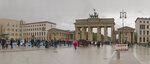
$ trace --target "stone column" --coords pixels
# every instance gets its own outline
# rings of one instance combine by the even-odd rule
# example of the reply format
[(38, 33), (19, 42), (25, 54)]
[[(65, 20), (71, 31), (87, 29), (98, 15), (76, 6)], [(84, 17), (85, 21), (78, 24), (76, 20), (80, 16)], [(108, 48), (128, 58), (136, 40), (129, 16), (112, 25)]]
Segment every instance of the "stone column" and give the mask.
[(93, 41), (93, 36), (92, 27), (88, 27), (88, 39), (89, 41)]
[(107, 36), (107, 26), (104, 26), (104, 42), (108, 41)]
[(115, 41), (115, 37), (113, 36), (115, 36), (114, 27), (113, 25), (111, 28), (111, 39), (113, 43)]
[(75, 27), (75, 40), (79, 40), (80, 38), (80, 28), (79, 27)]
[(97, 28), (97, 41), (101, 41), (101, 27), (99, 25)]
[(128, 40), (131, 44), (132, 39), (132, 37), (131, 39), (132, 35), (130, 31), (128, 33)]
[(134, 31), (133, 32), (133, 44), (134, 42), (135, 38), (134, 40), (135, 36)]
[(82, 27), (82, 39), (85, 40), (86, 40), (86, 28), (84, 27)]

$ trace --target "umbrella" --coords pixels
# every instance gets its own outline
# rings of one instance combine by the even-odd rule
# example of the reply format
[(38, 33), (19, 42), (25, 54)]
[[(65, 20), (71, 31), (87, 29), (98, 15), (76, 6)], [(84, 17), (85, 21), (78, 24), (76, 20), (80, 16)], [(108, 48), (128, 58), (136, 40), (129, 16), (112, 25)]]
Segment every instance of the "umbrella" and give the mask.
[(38, 38), (36, 38), (36, 40), (41, 40)]
[(27, 45), (30, 46), (31, 46), (31, 42), (28, 42)]
[(78, 42), (76, 41), (78, 40), (75, 40), (74, 39), (73, 44)]

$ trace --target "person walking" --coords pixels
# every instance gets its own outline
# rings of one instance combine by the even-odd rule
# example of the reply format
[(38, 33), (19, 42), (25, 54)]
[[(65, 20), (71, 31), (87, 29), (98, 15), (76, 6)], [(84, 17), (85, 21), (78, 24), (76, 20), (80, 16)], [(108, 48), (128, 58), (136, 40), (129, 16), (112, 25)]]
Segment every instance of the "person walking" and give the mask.
[(45, 41), (45, 48), (49, 48), (49, 42), (47, 41)]
[(75, 50), (77, 49), (78, 42), (79, 41), (75, 40), (73, 42)]
[(11, 48), (13, 48), (13, 44), (14, 40), (12, 38), (10, 41)]
[(20, 47), (20, 40), (18, 40), (17, 43), (18, 47)]
[(3, 50), (5, 48), (6, 40), (5, 39), (2, 39), (2, 44), (1, 42), (2, 48)]
[(7, 39), (6, 37), (6, 46), (5, 44), (6, 48), (7, 49), (8, 49), (9, 41), (8, 37)]
[(25, 48), (26, 44), (26, 40), (25, 38), (23, 45)]
[(97, 45), (97, 47), (100, 48), (100, 42), (98, 40)]
[(31, 46), (34, 47), (34, 40), (32, 38), (31, 42)]

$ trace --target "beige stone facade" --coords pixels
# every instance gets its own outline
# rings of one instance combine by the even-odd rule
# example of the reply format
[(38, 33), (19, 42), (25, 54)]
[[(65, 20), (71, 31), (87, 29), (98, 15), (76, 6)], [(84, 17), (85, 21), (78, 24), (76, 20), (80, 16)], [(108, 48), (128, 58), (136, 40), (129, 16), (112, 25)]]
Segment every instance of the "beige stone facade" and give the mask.
[(54, 39), (59, 40), (71, 41), (74, 40), (74, 32), (72, 31), (64, 30), (53, 28), (49, 30), (48, 31), (48, 40), (56, 40)]
[(104, 42), (108, 41), (108, 35), (107, 37), (108, 32), (107, 28), (111, 28), (111, 41), (115, 41), (115, 34), (114, 30), (115, 32), (114, 25), (115, 25), (114, 18), (105, 18), (91, 17), (92, 18), (84, 19), (76, 19), (76, 22), (74, 23), (75, 25), (75, 39), (78, 40), (82, 39), (86, 40), (86, 36), (87, 38), (86, 33), (87, 28), (88, 30), (88, 39), (89, 41), (93, 41), (93, 28), (97, 28), (97, 41), (101, 41), (101, 28), (104, 28)]
[(21, 39), (22, 35), (22, 28), (21, 30), (22, 26), (22, 22), (23, 23), (25, 22), (16, 20), (8, 19), (0, 19), (0, 33), (4, 34), (8, 34), (9, 35), (9, 39), (13, 38), (14, 39)]
[(48, 35), (47, 37), (48, 30), (53, 29), (51, 28), (56, 28), (56, 23), (51, 22), (47, 21), (43, 21), (39, 22), (35, 22), (23, 24), (23, 38), (27, 40), (31, 40), (33, 35), (35, 38), (39, 38), (41, 40), (47, 40)]
[(121, 43), (125, 42), (134, 43), (135, 38), (133, 37), (135, 37), (134, 33), (134, 29), (130, 27), (124, 26), (126, 27), (119, 28), (118, 31), (118, 41)]
[(146, 43), (150, 42), (150, 18), (137, 18), (135, 22), (136, 26), (135, 24), (136, 36), (136, 42), (139, 43)]

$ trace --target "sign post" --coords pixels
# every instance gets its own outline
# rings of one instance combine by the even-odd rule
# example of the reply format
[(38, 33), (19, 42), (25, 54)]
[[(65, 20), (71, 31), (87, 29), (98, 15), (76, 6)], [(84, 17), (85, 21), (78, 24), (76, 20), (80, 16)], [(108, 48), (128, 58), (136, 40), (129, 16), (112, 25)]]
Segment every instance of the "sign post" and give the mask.
[(120, 57), (120, 51), (127, 51), (128, 49), (128, 44), (116, 44), (115, 49), (117, 52), (117, 58), (119, 61)]

